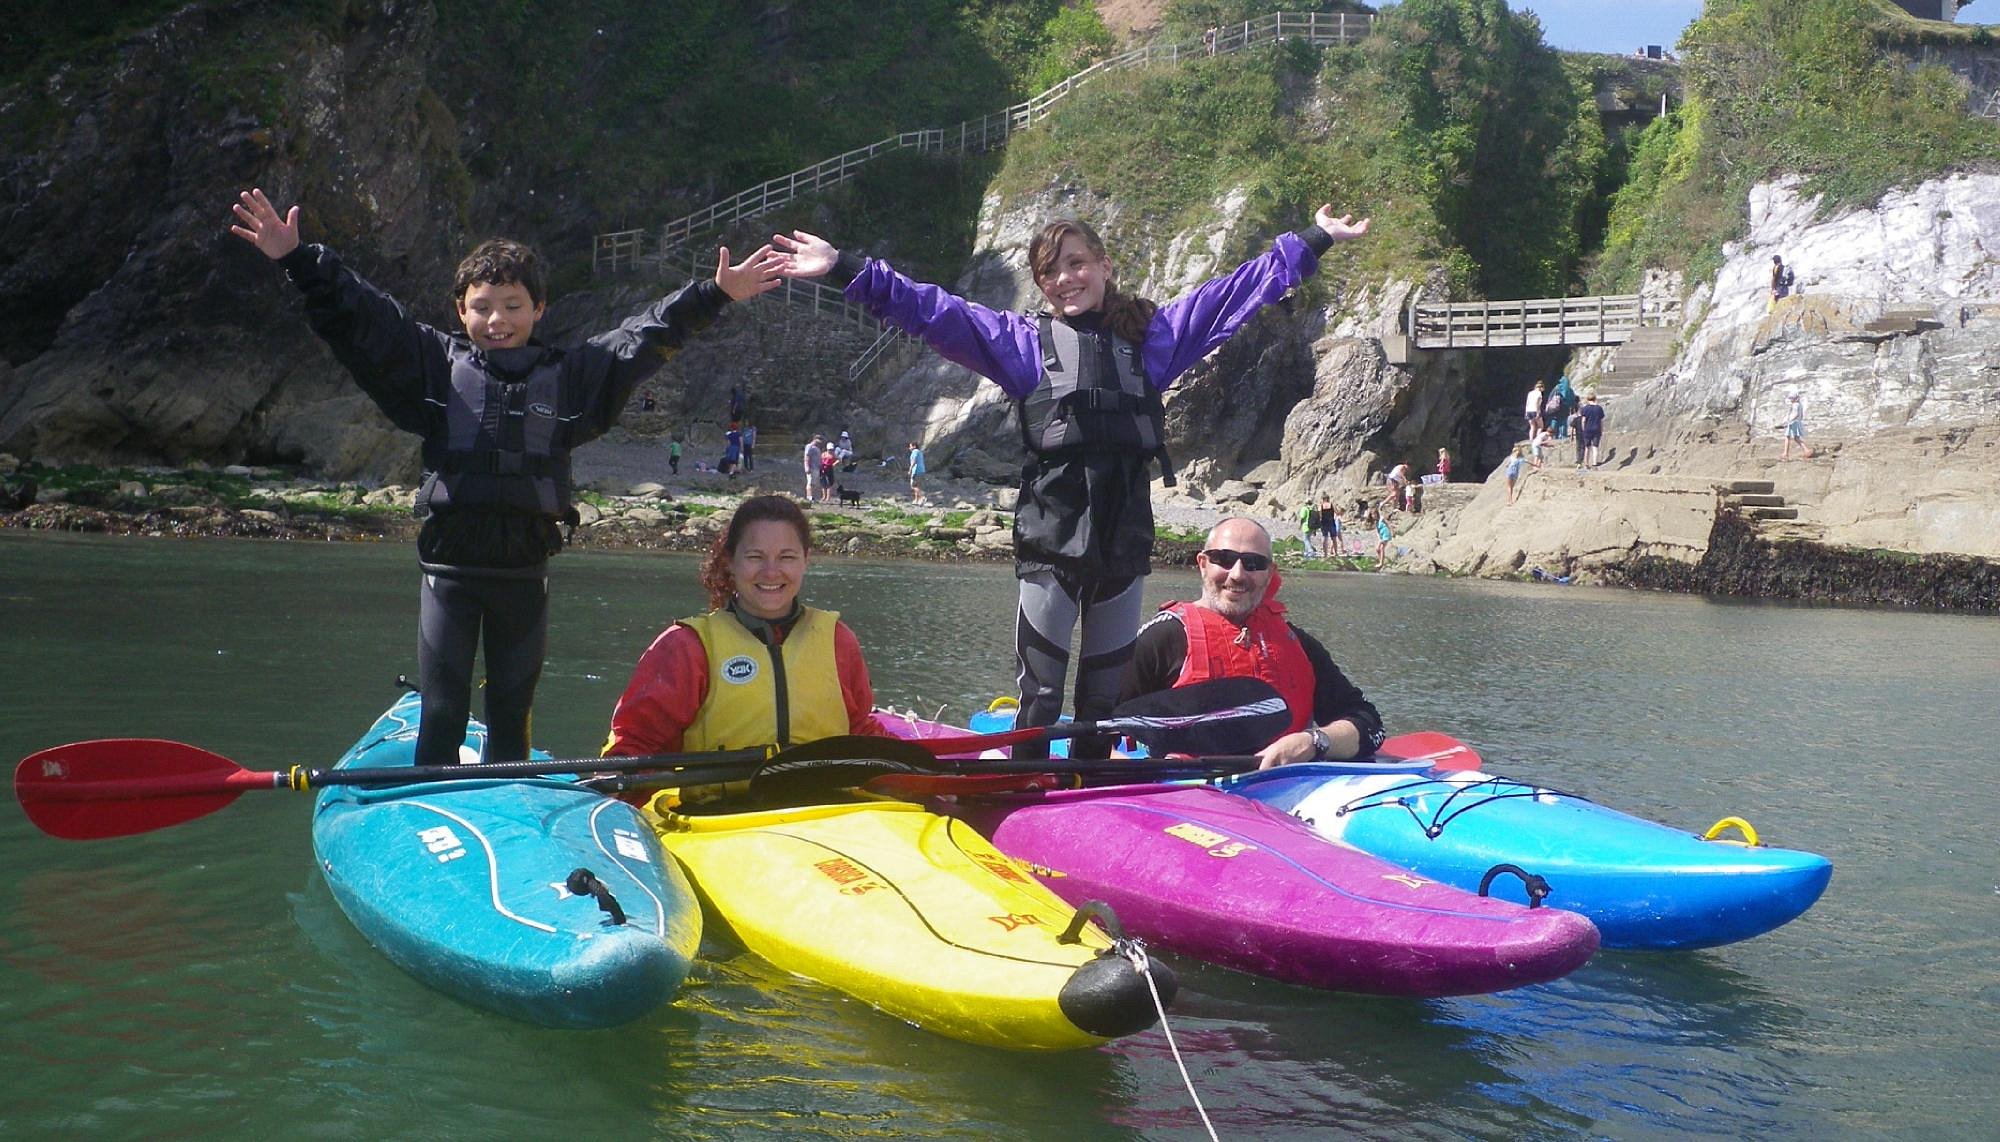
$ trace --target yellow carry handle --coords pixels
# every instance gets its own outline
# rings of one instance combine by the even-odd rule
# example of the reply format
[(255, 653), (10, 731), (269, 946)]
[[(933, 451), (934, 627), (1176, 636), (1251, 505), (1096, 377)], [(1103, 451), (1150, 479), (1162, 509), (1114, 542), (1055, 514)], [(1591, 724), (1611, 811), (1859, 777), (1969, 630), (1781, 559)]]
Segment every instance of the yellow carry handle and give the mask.
[[(1745, 819), (1732, 816), (1723, 818), (1710, 827), (1704, 835), (1702, 839), (1758, 847), (1761, 843), (1755, 830)], [(1744, 840), (1722, 840), (1721, 834), (1732, 828), (1739, 830)]]

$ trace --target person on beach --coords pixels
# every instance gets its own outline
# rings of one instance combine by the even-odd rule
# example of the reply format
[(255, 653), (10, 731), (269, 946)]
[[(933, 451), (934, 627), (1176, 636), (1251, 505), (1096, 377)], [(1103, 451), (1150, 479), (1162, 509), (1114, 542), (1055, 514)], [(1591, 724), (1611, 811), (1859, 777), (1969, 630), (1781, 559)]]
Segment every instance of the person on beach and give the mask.
[(1554, 437), (1548, 428), (1544, 426), (1536, 432), (1529, 445), (1531, 465), (1533, 469), (1540, 470), (1544, 467), (1546, 454), (1552, 453), (1554, 445)]
[(1323, 493), (1316, 513), (1323, 557), (1331, 559), (1340, 554), (1341, 542), (1341, 524), (1338, 512), (1329, 494)]
[(1544, 426), (1545, 388), (1543, 381), (1537, 380), (1527, 396), (1524, 407), (1524, 413), (1528, 439), (1532, 440)]
[[(1048, 309), (1034, 314), (1001, 313), (904, 276), (882, 262), (839, 251), (823, 239), (800, 230), (772, 240), (790, 258), (785, 273), (800, 278), (829, 275), (875, 317), (922, 338), (943, 357), (998, 383), (1015, 402), (1028, 454), (1014, 530), (1019, 599), (1016, 632), (1021, 727), (1049, 726), (1062, 712), (1072, 632), (1081, 626), (1074, 712), (1082, 720), (1109, 716), (1136, 633), (1154, 538), (1149, 476), (1155, 460), (1171, 485), (1161, 392), (1267, 305), (1297, 287), (1334, 243), (1362, 237), (1369, 227), (1322, 205), (1302, 232), (1280, 235), (1268, 252), (1164, 305), (1119, 291), (1113, 265), (1097, 232), (1078, 220), (1048, 223), (1029, 245), (1028, 264)], [(1107, 757), (1109, 738), (1073, 741), (1072, 757)], [(1018, 757), (1046, 757), (1046, 743), (1015, 748)]]
[(1798, 447), (1801, 459), (1811, 459), (1815, 453), (1805, 442), (1805, 417), (1803, 400), (1798, 388), (1794, 386), (1786, 389), (1787, 406), (1785, 420), (1782, 425), (1783, 439), (1780, 461), (1789, 461), (1794, 443)]
[(1510, 506), (1516, 502), (1518, 495), (1518, 485), (1524, 464), (1524, 446), (1516, 444), (1504, 465), (1503, 475), (1507, 491), (1506, 503)]
[(1245, 743), (1245, 752), (1257, 752), (1260, 769), (1301, 762), (1344, 760), (1373, 753), (1385, 738), (1380, 713), (1338, 667), (1322, 644), (1287, 619), (1285, 606), (1277, 600), (1282, 578), (1272, 563), (1270, 534), (1254, 520), (1231, 516), (1213, 527), (1195, 561), (1201, 592), (1197, 600), (1166, 603), (1140, 631), (1120, 695), (1120, 703), (1160, 691), (1221, 678), (1256, 677), (1270, 683), (1284, 699), (1292, 719), (1286, 730), (1270, 742)]
[(1436, 473), (1440, 478), (1438, 482), (1442, 483), (1449, 482), (1452, 464), (1452, 460), (1448, 448), (1440, 447), (1437, 454)]
[(1375, 570), (1381, 570), (1386, 564), (1388, 557), (1388, 545), (1393, 535), (1386, 514), (1370, 510), (1369, 519), (1373, 524), (1377, 539), (1375, 554), (1376, 565)]
[(919, 505), (929, 505), (928, 497), (920, 485), (920, 481), (927, 471), (924, 453), (918, 442), (909, 443), (908, 466), (912, 503)]
[(820, 467), (824, 446), (824, 437), (816, 433), (810, 439), (803, 449), (802, 456), (804, 475), (804, 489), (803, 498), (808, 502), (818, 502), (817, 490)]
[(1601, 462), (1600, 450), (1605, 414), (1603, 406), (1599, 404), (1595, 387), (1586, 390), (1583, 406), (1579, 409), (1580, 421), (1580, 441), (1584, 454), (1583, 467), (1594, 468)]
[(670, 624), (642, 654), (612, 714), (605, 756), (625, 756), (793, 745), (845, 734), (888, 736), (873, 715), (874, 692), (859, 642), (836, 612), (805, 606), (799, 598), (812, 555), (811, 525), (800, 507), (786, 495), (761, 495), (744, 500), (710, 550), (700, 576), (711, 610)]
[(422, 717), (414, 763), (423, 767), (458, 763), (468, 721), (476, 651), (485, 640), (486, 761), (525, 760), (530, 747), (530, 713), (547, 640), (547, 560), (564, 546), (563, 525), (575, 526), (570, 451), (612, 428), (635, 388), (730, 302), (746, 300), (778, 286), (777, 257), (768, 245), (733, 266), (723, 247), (713, 279), (693, 282), (578, 347), (560, 351), (532, 338), (547, 302), (543, 264), (530, 247), (501, 238), (481, 243), (457, 267), (451, 300), (465, 332), (452, 334), (417, 321), (394, 298), (365, 281), (323, 245), (300, 243), (298, 205), (281, 216), (260, 188), (239, 193), (231, 231), (280, 265), (304, 296), (309, 324), (392, 423), (421, 437), (424, 478), (416, 497), (421, 585), (418, 667)]
[(1408, 462), (1397, 462), (1385, 475), (1387, 493), (1382, 503), (1383, 511), (1393, 508), (1401, 509), (1407, 506), (1406, 491), (1410, 482), (1410, 468)]
[(815, 486), (817, 498), (820, 502), (833, 503), (835, 498), (834, 489), (836, 478), (837, 454), (831, 446), (822, 449), (819, 464), (818, 480)]
[(1305, 556), (1310, 557), (1316, 554), (1315, 544), (1318, 527), (1318, 516), (1316, 508), (1312, 501), (1309, 499), (1302, 502), (1298, 517), (1298, 525)]
[(734, 477), (741, 462), (742, 446), (742, 433), (738, 426), (732, 422), (725, 433), (723, 454), (716, 467), (717, 472)]
[(742, 429), (741, 441), (742, 449), (742, 467), (745, 472), (754, 471), (755, 446), (757, 433), (756, 425), (746, 423)]
[(677, 435), (670, 439), (668, 446), (668, 455), (670, 470), (670, 474), (678, 475), (683, 449), (683, 444)]

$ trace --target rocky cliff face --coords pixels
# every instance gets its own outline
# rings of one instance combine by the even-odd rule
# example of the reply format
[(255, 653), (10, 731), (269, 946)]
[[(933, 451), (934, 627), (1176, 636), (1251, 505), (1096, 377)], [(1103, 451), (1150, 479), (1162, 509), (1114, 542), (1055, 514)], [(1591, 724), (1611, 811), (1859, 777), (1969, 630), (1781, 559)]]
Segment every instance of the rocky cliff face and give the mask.
[[(427, 88), (423, 63), (435, 29), (430, 4), (377, 0), (347, 5), (337, 29), (267, 28), (262, 4), (192, 5), (120, 45), (110, 66), (55, 75), (41, 92), (21, 93), (10, 114), (35, 101), (52, 126), (27, 150), (5, 155), (10, 174), (0, 192), (0, 305), (9, 315), (0, 347), (11, 367), (0, 373), (0, 450), (52, 461), (299, 461), (333, 474), (395, 474), (412, 464), (414, 445), (373, 411), (306, 329), (296, 295), (275, 267), (227, 232), (230, 203), (242, 187), (263, 186), (279, 203), (303, 202), (307, 237), (331, 241), (366, 274), (436, 321), (446, 320), (449, 265), (463, 241), (464, 176), (454, 157), (453, 122)], [(241, 60), (242, 74), (218, 78), (205, 70), (223, 57)]]
[[(2000, 175), (1962, 175), (1890, 193), (1877, 207), (1822, 218), (1792, 180), (1759, 186), (1749, 198), (1750, 235), (1729, 249), (1723, 270), (1690, 299), (1682, 351), (1669, 373), (1609, 405), (1609, 442), (1621, 467), (1723, 478), (1773, 478), (1818, 537), (1835, 544), (2000, 556), (2000, 446), (2000, 261)], [(1808, 439), (1820, 450), (1813, 461), (1777, 462), (1786, 393), (1796, 387), (1807, 404)], [(1800, 295), (1768, 304), (1769, 269), (1774, 253), (1795, 268)]]

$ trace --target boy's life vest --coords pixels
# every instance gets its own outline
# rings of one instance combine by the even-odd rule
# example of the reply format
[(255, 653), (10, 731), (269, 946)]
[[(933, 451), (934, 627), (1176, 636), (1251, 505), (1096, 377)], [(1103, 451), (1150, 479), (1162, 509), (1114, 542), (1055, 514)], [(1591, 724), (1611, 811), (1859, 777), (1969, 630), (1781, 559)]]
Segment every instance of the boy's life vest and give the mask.
[(1139, 346), (1109, 333), (1081, 331), (1045, 312), (1038, 315), (1043, 360), (1041, 381), (1027, 397), (1017, 402), (1024, 446), (1035, 457), (1055, 459), (1075, 454), (1136, 452), (1158, 461), (1165, 485), (1177, 484), (1165, 443), (1164, 407), (1160, 392), (1146, 380)]
[(574, 524), (568, 421), (573, 418), (563, 406), (562, 354), (537, 346), (539, 358), (520, 381), (506, 381), (490, 373), (473, 353), (453, 353), (447, 389), (428, 398), (444, 406), (445, 431), (425, 437), (422, 449), (425, 477), (414, 503), (419, 517), (438, 510), (501, 506)]

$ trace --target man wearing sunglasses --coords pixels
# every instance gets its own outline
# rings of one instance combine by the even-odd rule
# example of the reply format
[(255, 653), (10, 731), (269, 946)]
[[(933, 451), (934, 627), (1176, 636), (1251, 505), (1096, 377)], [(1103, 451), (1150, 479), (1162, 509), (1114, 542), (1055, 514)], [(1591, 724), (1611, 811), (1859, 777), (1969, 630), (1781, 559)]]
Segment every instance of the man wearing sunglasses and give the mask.
[(1271, 538), (1263, 526), (1252, 520), (1232, 516), (1212, 529), (1195, 563), (1202, 583), (1199, 600), (1168, 603), (1140, 632), (1120, 699), (1121, 703), (1145, 694), (1222, 677), (1256, 676), (1276, 687), (1293, 714), (1287, 731), (1271, 742), (1244, 743), (1260, 755), (1260, 769), (1300, 762), (1347, 759), (1372, 753), (1385, 738), (1380, 715), (1359, 689), (1343, 675), (1321, 643), (1289, 622), (1276, 597), (1281, 580), (1271, 561)]

